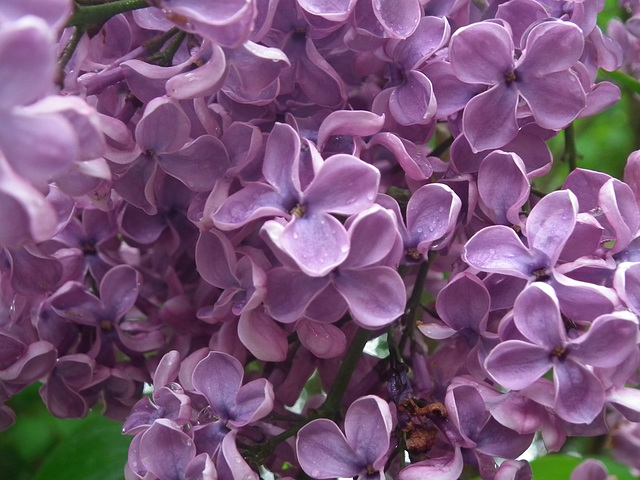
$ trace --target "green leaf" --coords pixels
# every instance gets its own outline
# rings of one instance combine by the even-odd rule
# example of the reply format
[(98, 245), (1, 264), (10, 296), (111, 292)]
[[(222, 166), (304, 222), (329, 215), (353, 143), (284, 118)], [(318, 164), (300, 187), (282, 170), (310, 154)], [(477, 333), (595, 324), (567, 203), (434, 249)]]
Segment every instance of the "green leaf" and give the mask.
[[(587, 458), (580, 458), (566, 455), (553, 454), (541, 457), (531, 462), (531, 466), (534, 474), (535, 479), (569, 480), (572, 473), (575, 468), (586, 460)], [(602, 461), (609, 471), (609, 474), (617, 476), (618, 480), (635, 480), (636, 477), (633, 476), (627, 467), (605, 456), (592, 456), (588, 458), (592, 458)]]
[(59, 443), (45, 459), (41, 468), (32, 480), (122, 480), (124, 476), (124, 468), (127, 461), (128, 448), (132, 437), (121, 435), (122, 424), (106, 419), (96, 412), (87, 418), (78, 422), (77, 427), (72, 430), (69, 436)]

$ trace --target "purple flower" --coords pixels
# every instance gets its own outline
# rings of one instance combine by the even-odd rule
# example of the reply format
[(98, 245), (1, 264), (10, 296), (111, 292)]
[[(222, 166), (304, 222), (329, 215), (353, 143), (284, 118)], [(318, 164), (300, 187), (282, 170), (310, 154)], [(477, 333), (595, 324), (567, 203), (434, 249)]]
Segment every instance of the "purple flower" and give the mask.
[(504, 341), (494, 348), (486, 358), (485, 366), (490, 375), (500, 384), (506, 388), (518, 390), (528, 387), (553, 367), (554, 373), (555, 395), (555, 407), (560, 417), (571, 423), (591, 423), (604, 407), (605, 395), (603, 384), (588, 366), (603, 367), (613, 367), (619, 365), (637, 347), (638, 325), (634, 315), (622, 312), (598, 317), (592, 323), (588, 331), (575, 338), (569, 337), (564, 325), (555, 292), (550, 286), (542, 283), (534, 283), (526, 288), (518, 297), (514, 305), (513, 322), (524, 339)]
[(474, 151), (501, 147), (513, 139), (518, 131), (517, 119), (520, 97), (525, 100), (536, 122), (543, 128), (558, 130), (563, 128), (577, 117), (586, 104), (586, 96), (579, 79), (570, 69), (580, 58), (584, 44), (582, 32), (575, 24), (558, 21), (548, 21), (535, 26), (529, 33), (521, 56), (516, 61), (513, 40), (508, 29), (498, 23), (480, 22), (459, 29), (452, 37), (449, 54), (452, 67), (457, 78), (466, 83), (487, 85), (489, 89), (473, 98), (465, 106), (462, 123), (464, 132)]
[(350, 250), (346, 229), (332, 214), (352, 215), (368, 208), (375, 199), (379, 183), (380, 174), (378, 170), (354, 156), (341, 154), (332, 156), (314, 166), (315, 174), (307, 186), (302, 183), (304, 165), (300, 161), (300, 138), (290, 126), (276, 123), (267, 143), (263, 168), (265, 182), (251, 183), (229, 197), (214, 216), (214, 224), (225, 231), (239, 228), (252, 220), (267, 216), (281, 216), (290, 221), (285, 225), (276, 221), (267, 222), (264, 226), (266, 232), (276, 246), (290, 256), (305, 273), (311, 276), (323, 276), (344, 261)]
[(392, 425), (392, 417), (388, 404), (376, 396), (370, 395), (357, 399), (349, 408), (345, 416), (344, 427), (345, 435), (333, 421), (323, 418), (314, 420), (303, 427), (298, 433), (296, 445), (298, 459), (301, 467), (311, 478), (324, 479), (339, 477), (356, 477), (360, 480), (385, 479), (384, 468), (388, 455)]

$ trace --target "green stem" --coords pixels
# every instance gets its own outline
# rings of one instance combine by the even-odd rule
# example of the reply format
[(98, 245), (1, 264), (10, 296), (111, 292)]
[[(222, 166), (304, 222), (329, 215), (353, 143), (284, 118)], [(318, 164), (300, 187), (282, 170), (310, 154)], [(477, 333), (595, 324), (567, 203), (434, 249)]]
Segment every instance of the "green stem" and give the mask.
[(150, 63), (165, 67), (169, 67), (172, 66), (174, 57), (186, 37), (186, 33), (181, 31), (175, 36), (175, 38), (164, 51), (156, 53), (147, 58), (147, 62)]
[(449, 137), (436, 146), (435, 147), (429, 155), (431, 156), (440, 157), (452, 144), (454, 140), (454, 136), (449, 136)]
[(60, 70), (64, 70), (64, 69), (72, 57), (78, 45), (80, 40), (85, 33), (84, 29), (79, 27), (74, 30), (68, 42), (59, 58), (58, 63)]
[(408, 302), (406, 311), (401, 320), (402, 325), (404, 325), (404, 330), (400, 341), (398, 345), (399, 354), (401, 355), (413, 331), (418, 310), (420, 308), (422, 295), (426, 282), (426, 278), (430, 267), (430, 263), (434, 257), (433, 252), (430, 252), (428, 261), (423, 261), (420, 265), (411, 295)]
[(612, 80), (624, 87), (632, 91), (637, 94), (640, 94), (640, 81), (629, 75), (619, 70), (614, 71), (610, 72), (600, 69), (599, 73), (601, 76)]
[(150, 7), (146, 0), (118, 0), (113, 2), (105, 3), (98, 5), (80, 5), (76, 2), (74, 14), (67, 25), (71, 27), (78, 27), (85, 30), (94, 25), (104, 23), (111, 18), (119, 14), (138, 9)]
[(344, 358), (339, 371), (330, 391), (324, 403), (319, 412), (321, 417), (326, 417), (335, 420), (339, 419), (343, 399), (348, 387), (353, 372), (361, 356), (363, 350), (370, 337), (371, 332), (365, 329), (359, 328)]
[(564, 130), (565, 142), (565, 149), (562, 155), (562, 160), (568, 162), (570, 172), (574, 171), (577, 167), (577, 152), (576, 145), (575, 132), (573, 124), (571, 124)]

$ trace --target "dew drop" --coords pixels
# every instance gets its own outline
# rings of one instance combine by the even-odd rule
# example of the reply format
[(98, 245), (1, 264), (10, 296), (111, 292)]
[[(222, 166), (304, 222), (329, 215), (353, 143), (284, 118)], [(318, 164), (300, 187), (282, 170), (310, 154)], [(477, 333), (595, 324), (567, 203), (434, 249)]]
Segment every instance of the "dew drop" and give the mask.
[(350, 247), (346, 245), (342, 245), (340, 249), (342, 253), (344, 253), (348, 252), (349, 248)]
[(296, 239), (300, 238), (299, 237), (299, 234), (296, 232), (293, 233), (293, 238)]
[(495, 256), (495, 250), (493, 249), (489, 249), (489, 254), (493, 256), (494, 254)]

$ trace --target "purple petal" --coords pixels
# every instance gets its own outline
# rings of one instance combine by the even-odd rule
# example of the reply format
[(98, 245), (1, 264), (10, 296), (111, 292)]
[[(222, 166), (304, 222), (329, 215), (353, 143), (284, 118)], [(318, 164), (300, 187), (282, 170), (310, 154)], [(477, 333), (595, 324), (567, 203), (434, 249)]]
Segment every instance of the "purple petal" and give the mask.
[(0, 36), (0, 83), (3, 92), (0, 101), (0, 109), (7, 110), (15, 106), (29, 104), (42, 97), (52, 89), (56, 67), (54, 47), (50, 30), (44, 21), (34, 16), (27, 16), (13, 22), (3, 23), (3, 30)]
[(288, 216), (288, 212), (285, 210), (283, 197), (271, 186), (263, 183), (256, 182), (247, 185), (227, 198), (216, 212), (213, 217), (214, 224), (221, 230), (232, 230), (240, 227), (251, 221), (259, 218), (275, 216)]
[(412, 125), (425, 124), (429, 123), (436, 113), (437, 105), (430, 80), (422, 73), (414, 70), (407, 72), (405, 81), (400, 85), (394, 89), (389, 98), (389, 109), (395, 120), (401, 125)]
[(352, 223), (348, 224), (348, 231), (351, 247), (348, 257), (342, 265), (349, 268), (357, 268), (372, 265), (383, 260), (391, 251), (394, 246), (398, 236), (396, 229), (396, 220), (390, 210), (384, 209), (377, 204), (356, 216)]
[(168, 480), (182, 480), (188, 463), (195, 457), (196, 447), (188, 435), (174, 428), (168, 419), (158, 419), (153, 424), (141, 437), (139, 447), (139, 455), (145, 468), (160, 478)]
[(601, 188), (598, 195), (599, 204), (606, 218), (609, 222), (615, 233), (616, 243), (614, 247), (611, 251), (612, 254), (622, 251), (630, 243), (632, 239), (637, 233), (640, 226), (640, 215), (636, 198), (631, 188), (626, 184), (616, 179), (609, 179)]
[(430, 459), (413, 464), (399, 472), (398, 476), (398, 480), (457, 480), (462, 472), (464, 465), (462, 454), (460, 448), (456, 448), (454, 454)]
[(340, 271), (333, 281), (336, 288), (346, 300), (355, 322), (364, 328), (375, 329), (388, 325), (404, 312), (406, 300), (405, 287), (401, 277), (395, 269), (383, 266), (375, 266), (357, 270), (351, 269)]
[(142, 118), (136, 127), (135, 133), (136, 141), (144, 151), (151, 151), (161, 153), (178, 151), (187, 142), (191, 127), (190, 120), (177, 102), (165, 97), (161, 97), (153, 100), (147, 104)]
[(636, 316), (628, 312), (621, 312), (614, 314), (601, 316), (594, 320), (589, 330), (582, 336), (569, 343), (568, 348), (569, 353), (573, 359), (589, 365), (600, 367), (616, 367), (622, 362), (637, 348), (638, 338), (638, 326)]
[(509, 389), (520, 390), (530, 385), (545, 374), (552, 366), (549, 349), (518, 340), (508, 340), (498, 345), (490, 352), (485, 361), (485, 367), (491, 376), (496, 382)]
[(517, 69), (529, 75), (543, 76), (551, 73), (569, 69), (579, 60), (583, 52), (584, 40), (582, 31), (574, 23), (557, 21), (558, 22), (543, 22), (531, 29), (526, 38), (526, 44), (519, 62)]
[(516, 137), (518, 130), (516, 119), (516, 112), (518, 104), (518, 90), (512, 85), (498, 84), (493, 87), (469, 100), (464, 110), (463, 117), (463, 131), (469, 142), (474, 152), (485, 150), (501, 148)]
[(417, 70), (427, 59), (433, 55), (448, 41), (451, 29), (446, 17), (430, 16), (423, 16), (417, 28), (409, 38), (402, 40), (393, 40), (388, 43), (392, 46), (391, 56), (407, 70)]
[(302, 9), (314, 15), (320, 16), (328, 20), (336, 22), (341, 22), (347, 19), (347, 18), (356, 4), (356, 0), (303, 0), (299, 0), (298, 3)]
[(238, 285), (238, 281), (235, 275), (235, 271), (237, 262), (234, 248), (230, 241), (221, 233), (215, 230), (208, 232), (201, 232), (201, 233), (196, 245), (195, 252), (196, 266), (201, 277), (207, 282), (214, 286), (223, 289)]
[(236, 443), (236, 432), (232, 431), (225, 435), (222, 441), (220, 453), (217, 458), (217, 467), (219, 478), (223, 479), (244, 480), (259, 480), (258, 474), (252, 470), (238, 450)]
[(598, 378), (585, 367), (569, 358), (562, 361), (556, 361), (554, 368), (554, 382), (556, 386), (556, 408), (559, 417), (571, 423), (584, 424), (590, 423), (601, 413), (605, 400), (604, 387)]
[(218, 138), (208, 135), (204, 135), (188, 143), (178, 152), (159, 156), (158, 160), (161, 167), (165, 172), (180, 180), (191, 190), (197, 192), (208, 192), (213, 188), (216, 181), (226, 172), (228, 165), (228, 156), (223, 144)]
[(293, 259), (301, 270), (309, 276), (318, 277), (325, 276), (344, 261), (347, 257), (349, 250), (349, 238), (343, 225), (333, 216), (323, 213), (307, 214), (301, 218), (296, 217), (285, 227), (274, 221), (269, 221), (264, 224), (263, 228), (274, 244)]
[(328, 212), (345, 215), (355, 214), (371, 206), (376, 196), (380, 180), (379, 170), (354, 156), (343, 154), (336, 154), (325, 160), (320, 169), (304, 193), (302, 203), (315, 212)]
[(28, 182), (16, 174), (10, 167), (4, 158), (0, 155), (0, 244), (7, 246), (17, 246), (27, 242), (41, 242), (49, 239), (56, 233), (58, 221), (54, 208), (46, 201), (45, 197)]
[(205, 396), (215, 414), (225, 420), (229, 419), (235, 405), (237, 396), (241, 386), (244, 375), (243, 368), (239, 361), (230, 355), (220, 352), (211, 352), (197, 364), (193, 371), (192, 379), (194, 388)]
[(276, 123), (269, 135), (265, 148), (265, 153), (263, 165), (263, 174), (265, 178), (281, 195), (296, 196), (300, 190), (300, 186), (298, 178), (299, 172), (299, 166), (300, 139), (298, 135), (292, 127), (286, 124)]
[(526, 82), (518, 82), (518, 90), (529, 106), (537, 124), (544, 128), (558, 130), (565, 127), (575, 119), (586, 104), (586, 96), (578, 78), (573, 72), (568, 71), (549, 73), (538, 77), (528, 78)]
[(474, 275), (464, 272), (455, 276), (438, 294), (436, 301), (436, 309), (441, 319), (449, 326), (456, 330), (461, 330), (465, 328), (469, 328), (477, 332), (481, 332), (488, 316), (491, 298), (484, 284)]
[(388, 404), (377, 396), (370, 395), (360, 398), (352, 403), (345, 416), (345, 432), (348, 444), (352, 447), (359, 462), (382, 470), (384, 466), (384, 461), (389, 448), (392, 425), (391, 413)]
[(326, 142), (334, 135), (361, 136), (369, 136), (379, 132), (384, 123), (384, 116), (380, 116), (365, 110), (340, 110), (331, 113), (324, 119), (318, 130), (318, 134), (317, 145), (319, 150), (322, 150)]
[(522, 243), (513, 229), (501, 225), (485, 227), (475, 234), (465, 245), (462, 255), (463, 260), (475, 268), (492, 273), (501, 273), (525, 279), (531, 278), (533, 271), (536, 267), (535, 261), (529, 251)]
[(424, 254), (438, 241), (447, 236), (454, 228), (462, 205), (461, 201), (451, 188), (444, 184), (426, 184), (414, 192), (407, 205), (407, 227), (412, 243), (417, 244), (419, 251)]
[(543, 198), (532, 210), (526, 222), (526, 234), (530, 249), (535, 252), (542, 252), (548, 259), (548, 266), (555, 265), (564, 245), (574, 229), (578, 211), (578, 201), (571, 191), (565, 190), (553, 192)]
[(345, 352), (347, 345), (346, 335), (337, 327), (328, 323), (326, 324), (302, 318), (296, 326), (296, 331), (302, 344), (318, 358), (333, 358)]
[(255, 310), (245, 312), (241, 315), (238, 325), (238, 336), (243, 345), (258, 359), (267, 362), (281, 362), (286, 359), (288, 350), (288, 343), (286, 333), (275, 323), (273, 319), (263, 313)]
[(129, 265), (120, 265), (109, 270), (102, 280), (100, 286), (101, 301), (109, 313), (110, 319), (113, 321), (120, 318), (130, 311), (134, 305), (137, 298), (139, 290), (142, 284), (142, 277), (138, 271)]
[[(486, 206), (491, 217), (499, 224), (507, 225), (511, 224), (516, 225), (520, 224), (519, 212), (529, 197), (530, 187), (526, 172), (526, 168), (521, 158), (517, 154), (495, 151), (485, 157), (480, 166), (478, 173), (478, 194)], [(503, 184), (505, 187), (496, 187)]]
[(458, 29), (452, 37), (449, 54), (452, 67), (455, 74), (462, 81), (468, 83), (477, 83), (489, 85), (504, 84), (506, 72), (514, 71), (514, 45), (510, 34), (504, 26), (491, 22), (480, 22)]
[(517, 298), (514, 305), (514, 321), (519, 331), (531, 341), (546, 348), (550, 351), (557, 347), (562, 347), (566, 341), (566, 335), (563, 321), (561, 317), (558, 301), (554, 289), (548, 285), (543, 283), (532, 283)]
[(368, 467), (359, 460), (355, 455), (347, 440), (335, 423), (327, 419), (317, 419), (302, 427), (298, 433), (296, 444), (297, 455), (300, 466), (310, 476), (317, 479), (326, 479), (340, 477), (355, 477)]
[(292, 323), (300, 318), (309, 304), (329, 283), (329, 277), (311, 277), (299, 271), (293, 271), (281, 267), (269, 270), (267, 274), (267, 294), (265, 300), (265, 304), (269, 313), (277, 320), (284, 323)]
[(582, 463), (582, 464), (575, 468), (569, 480), (606, 480), (610, 478), (606, 466), (601, 461), (593, 459), (588, 459)]
[(236, 404), (232, 411), (232, 417), (227, 424), (234, 428), (239, 428), (261, 419), (267, 415), (273, 410), (274, 402), (274, 396), (273, 387), (267, 379), (259, 378), (248, 383), (240, 388), (237, 395)]
[(420, 2), (416, 0), (396, 0), (393, 2), (382, 0), (372, 0), (373, 10), (376, 17), (387, 34), (392, 38), (408, 38), (416, 29), (422, 15)]
[[(166, 85), (166, 92), (171, 97), (180, 100), (192, 99), (200, 97), (208, 97), (216, 93), (222, 86), (225, 80), (225, 75), (227, 71), (227, 65), (224, 52), (220, 46), (214, 44), (211, 45), (212, 51), (204, 64), (199, 65), (195, 68), (183, 73), (178, 73), (167, 80)], [(202, 58), (198, 60), (202, 63)]]

